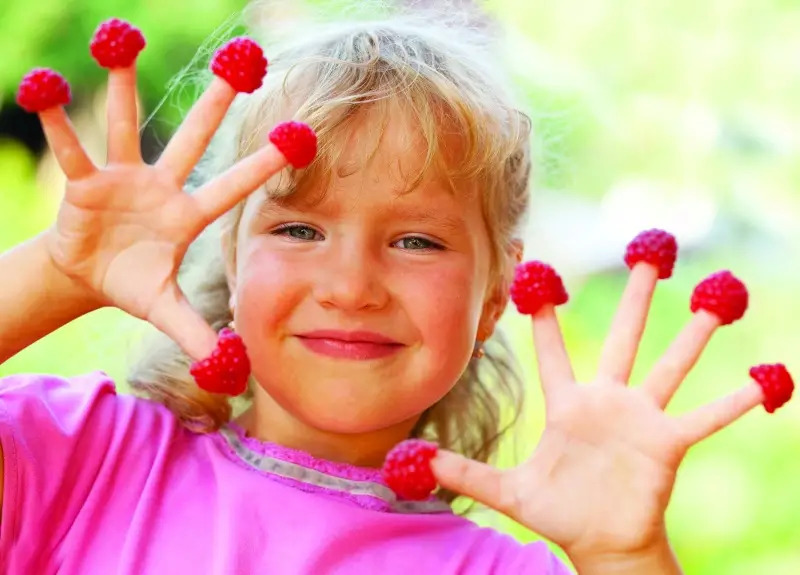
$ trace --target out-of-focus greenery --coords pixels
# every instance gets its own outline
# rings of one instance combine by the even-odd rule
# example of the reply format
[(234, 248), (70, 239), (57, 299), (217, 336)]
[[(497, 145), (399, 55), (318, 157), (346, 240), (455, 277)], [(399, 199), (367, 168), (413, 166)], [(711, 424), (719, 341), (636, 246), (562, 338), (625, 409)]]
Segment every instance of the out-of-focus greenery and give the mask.
[[(570, 197), (596, 206), (599, 215), (620, 189), (632, 189), (649, 201), (698, 200), (716, 216), (678, 265), (673, 279), (659, 286), (634, 379), (641, 377), (689, 317), (688, 298), (695, 283), (709, 272), (728, 266), (748, 282), (752, 306), (744, 320), (719, 332), (670, 408), (680, 413), (746, 383), (749, 365), (782, 360), (800, 376), (800, 297), (800, 65), (800, 5), (787, 1), (728, 0), (717, 2), (650, 0), (646, 2), (490, 0), (485, 6), (505, 29), (506, 61), (534, 119), (539, 145), (538, 187), (549, 192), (536, 197)], [(687, 573), (709, 575), (800, 574), (800, 405), (797, 401), (770, 418), (759, 410), (693, 450), (683, 466), (668, 516), (670, 533)], [(95, 96), (103, 91), (104, 74), (88, 56), (87, 43), (97, 22), (112, 16), (130, 19), (145, 31), (149, 45), (139, 60), (142, 104), (148, 114), (160, 101), (169, 80), (191, 61), (198, 47), (244, 3), (240, 1), (192, 2), (185, 0), (161, 2), (14, 0), (0, 8), (0, 93), (5, 107), (13, 106), (13, 93), (20, 78), (31, 66), (52, 66), (67, 75), (75, 93), (74, 111), (94, 109)], [(129, 332), (139, 326), (119, 312), (109, 309), (78, 320), (0, 366), (0, 375), (28, 370), (70, 374), (103, 368), (121, 381), (124, 377)], [(38, 232), (52, 220), (59, 192), (48, 161), (41, 163), (18, 142), (0, 139), (0, 249), (5, 249)], [(588, 379), (627, 275), (620, 266), (571, 277), (572, 302), (563, 309), (562, 322), (578, 375)], [(536, 381), (529, 327), (525, 319), (509, 314), (504, 323), (514, 336), (531, 382)], [(541, 405), (536, 384), (532, 383), (527, 422), (520, 430), (521, 453), (531, 448), (541, 427)], [(478, 518), (527, 540), (535, 536), (493, 514)], [(176, 110), (165, 108), (154, 125), (162, 139), (177, 120)], [(336, 9), (342, 3), (319, 0), (312, 5)], [(511, 462), (510, 445), (503, 454), (503, 463)]]

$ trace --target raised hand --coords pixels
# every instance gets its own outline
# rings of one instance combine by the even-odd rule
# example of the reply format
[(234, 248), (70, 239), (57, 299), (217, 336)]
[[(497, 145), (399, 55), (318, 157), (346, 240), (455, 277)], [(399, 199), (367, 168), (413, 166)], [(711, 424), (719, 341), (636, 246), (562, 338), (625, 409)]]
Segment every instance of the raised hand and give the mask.
[(55, 225), (47, 232), (47, 247), (55, 267), (88, 288), (102, 305), (112, 305), (155, 325), (179, 344), (194, 360), (206, 357), (215, 346), (217, 335), (187, 302), (176, 282), (177, 271), (189, 245), (203, 229), (287, 165), (287, 159), (275, 145), (265, 142), (264, 146), (191, 194), (182, 190), (187, 178), (207, 146), (238, 91), (256, 90), (266, 70), (266, 61), (254, 41), (238, 39), (227, 46), (226, 65), (243, 65), (242, 45), (249, 50), (245, 64), (252, 67), (257, 78), (236, 89), (225, 79), (226, 66), (218, 66), (213, 81), (196, 103), (154, 166), (142, 162), (138, 130), (135, 57), (145, 43), (139, 31), (118, 19), (101, 24), (92, 43), (92, 53), (101, 65), (109, 68), (107, 120), (108, 124), (107, 164), (97, 168), (80, 143), (62, 106), (69, 101), (69, 90), (64, 79), (51, 71), (38, 70), (28, 75), (21, 85), (18, 101), (24, 107), (39, 114), (48, 142), (68, 181)]
[[(731, 423), (764, 400), (762, 388), (754, 381), (718, 400), (681, 416), (671, 417), (663, 411), (718, 327), (741, 317), (747, 305), (745, 286), (728, 273), (713, 275), (696, 289), (691, 305), (695, 314), (640, 385), (631, 387), (628, 382), (660, 269), (652, 263), (641, 261), (635, 263), (600, 358), (600, 366), (592, 383), (577, 384), (563, 341), (553, 304), (564, 301), (558, 295), (563, 289), (557, 274), (541, 271), (547, 264), (526, 264), (536, 277), (523, 278), (539, 301), (532, 303), (533, 332), (546, 408), (545, 428), (537, 448), (527, 461), (510, 470), (502, 470), (441, 450), (431, 464), (438, 483), (496, 509), (561, 546), (577, 565), (668, 550), (664, 525), (664, 513), (670, 498), (678, 468), (688, 448)], [(522, 312), (530, 300), (515, 300)]]

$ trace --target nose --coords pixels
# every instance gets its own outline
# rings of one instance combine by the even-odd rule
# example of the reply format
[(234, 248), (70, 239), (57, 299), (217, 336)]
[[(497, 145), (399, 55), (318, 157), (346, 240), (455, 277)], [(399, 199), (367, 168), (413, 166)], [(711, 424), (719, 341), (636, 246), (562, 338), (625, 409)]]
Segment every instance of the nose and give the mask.
[(389, 300), (389, 293), (383, 280), (383, 266), (379, 256), (363, 242), (342, 242), (327, 253), (323, 261), (319, 263), (319, 271), (314, 288), (314, 295), (318, 302), (325, 307), (337, 308), (346, 311), (359, 311), (384, 308)]

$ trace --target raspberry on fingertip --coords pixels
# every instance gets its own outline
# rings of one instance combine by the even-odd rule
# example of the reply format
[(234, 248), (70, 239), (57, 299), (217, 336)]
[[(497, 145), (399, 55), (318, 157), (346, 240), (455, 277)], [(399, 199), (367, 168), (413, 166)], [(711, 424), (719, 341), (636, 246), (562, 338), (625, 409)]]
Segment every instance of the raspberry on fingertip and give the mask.
[(239, 335), (229, 328), (224, 328), (219, 332), (217, 346), (208, 358), (192, 363), (189, 371), (200, 388), (211, 393), (216, 393), (234, 396), (242, 394), (246, 390), (251, 368), (244, 343)]
[(671, 234), (663, 230), (654, 228), (641, 232), (628, 244), (624, 257), (625, 264), (631, 269), (639, 262), (646, 262), (658, 268), (658, 279), (666, 279), (671, 277), (677, 257), (678, 247), (675, 237)]
[(63, 76), (57, 72), (48, 68), (35, 68), (26, 74), (21, 81), (16, 96), (16, 101), (18, 105), (28, 112), (37, 113), (54, 107), (68, 105), (71, 100), (71, 92), (69, 84)]
[(213, 57), (210, 67), (213, 73), (224, 80), (237, 92), (252, 93), (262, 85), (263, 79), (266, 74), (268, 63), (259, 44), (247, 37), (238, 37), (231, 40), (217, 50)]
[(751, 367), (748, 373), (762, 389), (765, 398), (763, 404), (764, 408), (768, 413), (772, 413), (791, 399), (794, 388), (794, 383), (791, 375), (783, 364), (779, 363), (773, 364), (763, 364)]
[(112, 18), (99, 24), (94, 33), (90, 45), (90, 53), (101, 67), (109, 69), (130, 67), (135, 61), (138, 55), (146, 46), (146, 42), (142, 33), (139, 29), (128, 22), (117, 18)]
[(728, 325), (742, 318), (748, 306), (749, 295), (745, 284), (728, 270), (722, 270), (710, 275), (696, 286), (691, 297), (690, 308), (693, 313), (701, 309), (716, 315), (719, 319), (722, 325)]
[(429, 497), (436, 487), (437, 482), (431, 468), (430, 462), (437, 453), (438, 447), (436, 443), (420, 439), (409, 439), (399, 443), (387, 454), (382, 469), (382, 476), (385, 482), (401, 500), (423, 500)]
[(551, 304), (555, 306), (564, 304), (568, 301), (569, 297), (563, 283), (562, 279), (552, 266), (540, 261), (529, 261), (515, 267), (514, 279), (510, 289), (511, 298), (520, 313), (528, 315), (535, 315), (544, 305)]
[(311, 127), (304, 123), (293, 121), (287, 121), (279, 124), (272, 129), (269, 135), (269, 140), (284, 156), (294, 168), (299, 169), (307, 167), (313, 160), (317, 152), (317, 137)]

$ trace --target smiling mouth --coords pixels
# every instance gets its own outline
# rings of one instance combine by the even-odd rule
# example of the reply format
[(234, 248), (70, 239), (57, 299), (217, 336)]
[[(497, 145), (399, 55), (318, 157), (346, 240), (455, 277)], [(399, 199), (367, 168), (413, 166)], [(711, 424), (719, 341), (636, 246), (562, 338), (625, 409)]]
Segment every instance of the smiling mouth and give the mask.
[(370, 332), (350, 332), (326, 330), (321, 330), (297, 335), (298, 340), (308, 349), (316, 354), (334, 358), (356, 360), (362, 361), (383, 358), (394, 354), (403, 349), (404, 345), (381, 334)]

